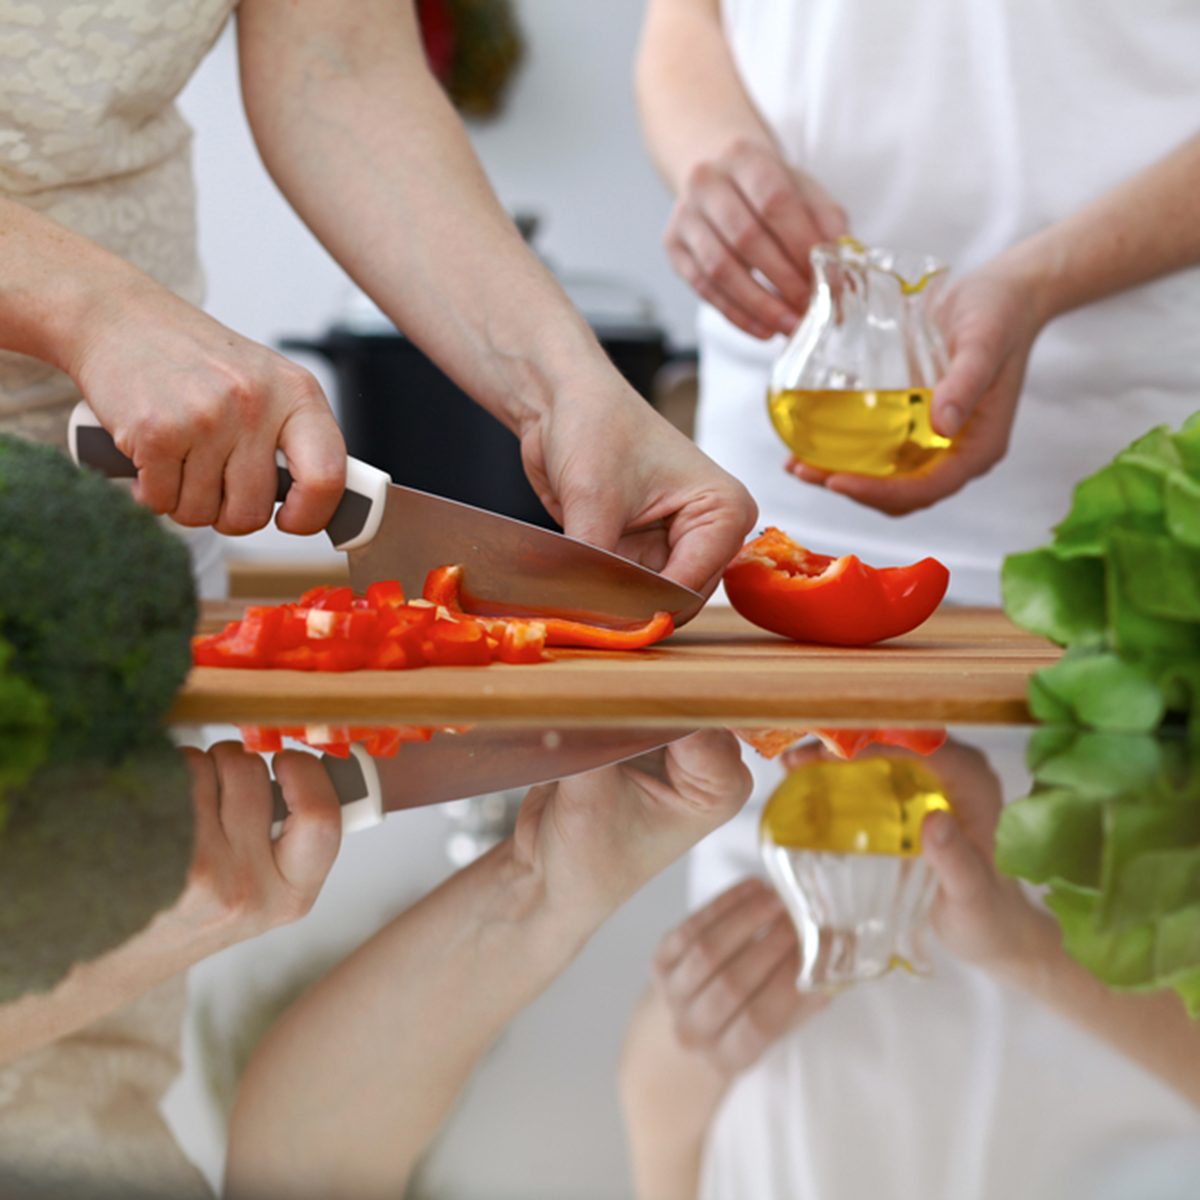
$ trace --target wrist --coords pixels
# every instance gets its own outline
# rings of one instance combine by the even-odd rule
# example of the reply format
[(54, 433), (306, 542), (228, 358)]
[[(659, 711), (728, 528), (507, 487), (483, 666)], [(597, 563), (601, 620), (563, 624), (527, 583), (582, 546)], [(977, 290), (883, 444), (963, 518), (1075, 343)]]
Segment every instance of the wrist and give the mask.
[(490, 409), (521, 439), (535, 426), (543, 423), (574, 394), (593, 393), (604, 383), (611, 390), (613, 369), (583, 318), (564, 321), (559, 319), (538, 323), (527, 338), (492, 339), (491, 356), (496, 366), (497, 389)]
[(1030, 320), (1038, 331), (1055, 318), (1085, 302), (1076, 294), (1077, 282), (1072, 266), (1072, 256), (1064, 239), (1052, 227), (1014, 245), (995, 260), (992, 269), (1017, 289), (1024, 298)]

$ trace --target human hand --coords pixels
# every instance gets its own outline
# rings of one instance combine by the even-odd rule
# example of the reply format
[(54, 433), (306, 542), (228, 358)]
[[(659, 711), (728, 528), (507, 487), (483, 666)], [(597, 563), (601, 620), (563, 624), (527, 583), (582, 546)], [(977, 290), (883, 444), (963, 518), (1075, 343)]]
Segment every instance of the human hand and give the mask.
[(183, 750), (194, 781), (195, 847), (186, 888), (172, 909), (158, 920), (171, 927), (172, 936), (193, 960), (302, 917), (311, 909), (337, 856), (341, 839), (341, 813), (336, 792), (321, 762), (315, 756), (291, 750), (274, 755), (273, 766), (288, 812), (278, 838), (272, 839), (273, 799), (269, 772), (261, 756), (246, 751), (239, 742), (218, 743), (208, 751)]
[[(1028, 901), (1017, 882), (998, 874), (993, 863), (996, 825), (1004, 802), (999, 781), (980, 750), (951, 739), (931, 753), (919, 755), (921, 762), (940, 780), (952, 811), (933, 811), (924, 820), (921, 837), (923, 856), (940, 884), (930, 909), (929, 924), (940, 940), (956, 956), (1002, 976), (1038, 960), (1056, 941), (1054, 921)], [(811, 762), (836, 760), (820, 743), (807, 742), (787, 750), (780, 760), (787, 770), (796, 770)], [(916, 758), (912, 750), (874, 744), (854, 755), (855, 760), (874, 757)]]
[(1057, 952), (1060, 940), (1054, 919), (1031, 904), (1016, 880), (1000, 875), (994, 864), (995, 830), (1004, 803), (999, 781), (980, 750), (950, 741), (928, 760), (944, 785), (953, 812), (938, 811), (928, 814), (922, 828), (923, 856), (940, 884), (930, 914), (930, 922), (940, 941), (957, 956), (999, 976), (1014, 979), (1031, 966)]
[(530, 789), (521, 807), (512, 838), (514, 855), (528, 876), (537, 880), (538, 901), (547, 912), (570, 921), (575, 928), (587, 928), (590, 918), (579, 919), (581, 912), (601, 920), (692, 846), (738, 811), (750, 796), (752, 778), (744, 766), (736, 739), (725, 730), (711, 729), (698, 732), (650, 754)]
[(758, 339), (793, 331), (808, 305), (811, 287), (808, 253), (814, 243), (832, 240), (847, 232), (847, 215), (814, 179), (788, 166), (772, 148), (755, 139), (739, 138), (721, 154), (692, 168), (668, 222), (664, 243), (675, 271), (701, 296), (735, 325)]
[(577, 394), (559, 396), (522, 435), (522, 453), (526, 472), (543, 503), (569, 535), (632, 559), (706, 595), (715, 587), (725, 566), (739, 549), (758, 516), (749, 492), (658, 414), (605, 364), (605, 370)]
[(134, 495), (152, 510), (187, 526), (211, 525), (224, 534), (243, 535), (266, 525), (271, 519), (277, 488), (275, 450), (285, 453), (294, 482), (275, 520), (280, 529), (301, 535), (324, 529), (345, 488), (345, 452), (343, 439), (319, 385), (309, 372), (267, 348), (239, 336), (166, 290), (148, 282), (127, 287), (96, 319), (96, 325), (68, 366), (79, 388), (120, 449), (139, 469)]
[(821, 993), (800, 993), (794, 984), (800, 965), (796, 931), (781, 901), (767, 883), (749, 878), (729, 889), (689, 917), (662, 940), (654, 959), (655, 985), (670, 1013), (677, 1042), (702, 1056), (725, 1077), (748, 1069), (782, 1033), (826, 1006), (830, 997)]
[(801, 481), (819, 486), (896, 517), (934, 505), (989, 471), (1006, 455), (1030, 351), (1045, 321), (1033, 300), (1030, 285), (1021, 273), (999, 259), (957, 282), (946, 294), (935, 313), (951, 354), (947, 373), (933, 390), (932, 423), (936, 432), (955, 439), (946, 452), (916, 473), (884, 478), (828, 472), (791, 460), (786, 468)]

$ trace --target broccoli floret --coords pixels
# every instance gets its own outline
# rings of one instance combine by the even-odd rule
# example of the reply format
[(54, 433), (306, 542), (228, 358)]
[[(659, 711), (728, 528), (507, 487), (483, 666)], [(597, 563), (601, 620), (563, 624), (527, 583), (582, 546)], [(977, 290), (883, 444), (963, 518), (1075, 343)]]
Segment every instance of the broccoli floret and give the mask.
[(7, 796), (12, 811), (0, 841), (0, 1006), (28, 992), (42, 992), (54, 987), (74, 964), (89, 961), (125, 942), (177, 899), (185, 885), (193, 851), (193, 815), (190, 773), (181, 754), (161, 733), (114, 763), (104, 758), (64, 762), (55, 743), (49, 761)]
[[(0, 635), (14, 647), (10, 670), (45, 695), (63, 753), (90, 753), (106, 747), (114, 755), (145, 736), (161, 720), (188, 671), (197, 607), (187, 548), (121, 489), (90, 470), (80, 470), (56, 450), (0, 435)], [(113, 739), (102, 748), (99, 738)]]

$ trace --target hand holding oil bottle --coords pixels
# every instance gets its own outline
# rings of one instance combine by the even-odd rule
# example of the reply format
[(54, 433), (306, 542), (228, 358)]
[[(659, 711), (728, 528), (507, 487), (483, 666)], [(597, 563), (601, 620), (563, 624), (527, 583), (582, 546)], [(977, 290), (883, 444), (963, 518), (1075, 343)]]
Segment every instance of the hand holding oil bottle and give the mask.
[(768, 408), (775, 427), (794, 455), (787, 468), (798, 478), (896, 516), (930, 506), (991, 469), (1006, 453), (1029, 353), (1044, 320), (1031, 299), (1034, 292), (1015, 255), (1003, 257), (946, 287), (945, 266), (929, 256), (867, 248), (847, 237), (836, 244), (813, 247), (814, 297), (806, 316), (774, 365)]

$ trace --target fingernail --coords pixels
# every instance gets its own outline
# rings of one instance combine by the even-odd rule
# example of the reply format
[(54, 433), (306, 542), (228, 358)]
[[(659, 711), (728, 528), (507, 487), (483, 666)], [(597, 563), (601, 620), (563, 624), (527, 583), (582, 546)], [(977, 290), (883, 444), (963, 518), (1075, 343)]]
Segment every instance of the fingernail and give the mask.
[(953, 437), (959, 430), (963, 422), (963, 416), (960, 408), (953, 404), (944, 404), (940, 410), (940, 422), (942, 436)]
[(801, 321), (801, 316), (789, 310), (780, 320), (779, 325), (780, 332), (786, 335), (790, 335)]

